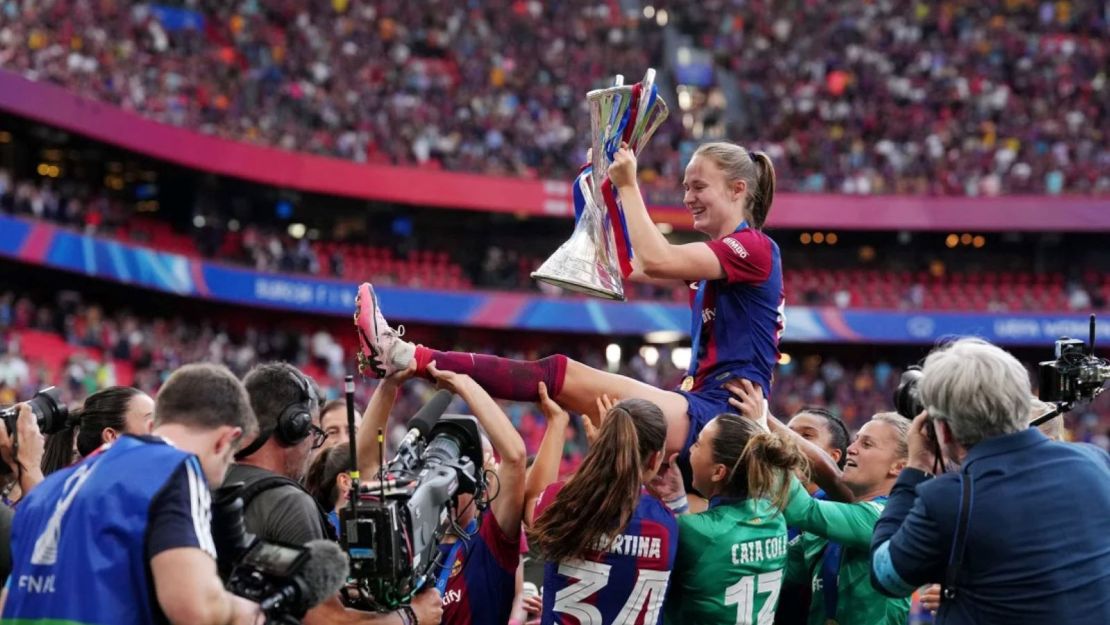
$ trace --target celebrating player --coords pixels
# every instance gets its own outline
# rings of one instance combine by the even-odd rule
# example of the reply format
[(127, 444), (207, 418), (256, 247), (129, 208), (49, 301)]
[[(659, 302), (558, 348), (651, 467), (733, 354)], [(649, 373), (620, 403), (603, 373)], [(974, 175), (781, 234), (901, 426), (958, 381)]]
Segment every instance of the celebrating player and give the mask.
[[(674, 569), (674, 578), (665, 608), (666, 623), (770, 623), (774, 615), (787, 561), (788, 545), (787, 526), (781, 511), (787, 500), (791, 472), (805, 470), (806, 459), (791, 440), (764, 431), (756, 422), (737, 415), (723, 414), (711, 420), (701, 432), (691, 450), (694, 488), (709, 498), (707, 511), (679, 516), (679, 546)], [(672, 479), (672, 484), (680, 488), (680, 481)]]
[[(610, 407), (580, 468), (567, 482), (550, 484), (538, 499), (533, 516), (531, 543), (546, 559), (543, 592), (542, 624), (589, 623), (600, 625), (631, 623), (659, 624), (678, 537), (676, 522), (670, 510), (643, 487), (655, 476), (663, 460), (667, 424), (659, 407), (643, 399), (628, 399)], [(541, 389), (545, 414), (560, 410)], [(537, 459), (538, 471), (556, 467), (551, 458)], [(543, 452), (562, 451), (550, 445)]]
[(706, 423), (716, 415), (728, 411), (728, 392), (722, 384), (735, 378), (751, 380), (769, 394), (773, 367), (778, 357), (777, 344), (783, 328), (783, 283), (778, 244), (761, 232), (774, 196), (775, 174), (769, 156), (727, 143), (711, 143), (700, 146), (685, 170), (684, 203), (691, 213), (695, 230), (712, 237), (710, 241), (677, 245), (669, 243), (652, 223), (637, 184), (635, 155), (625, 147), (618, 151), (608, 173), (620, 195), (635, 256), (633, 278), (688, 280), (692, 288), (692, 358), (687, 377), (678, 391), (665, 391), (623, 376), (597, 370), (558, 354), (536, 361), (520, 361), (472, 353), (441, 352), (405, 341), (384, 320), (371, 284), (360, 286), (355, 319), (359, 332), (362, 370), (373, 377), (384, 377), (415, 362), (418, 374), (427, 376), (426, 365), (434, 360), (440, 369), (470, 374), (496, 398), (535, 402), (538, 383), (544, 382), (560, 406), (584, 414), (592, 413), (595, 399), (605, 393), (618, 397), (647, 399), (661, 408), (668, 423), (667, 450), (687, 450)]

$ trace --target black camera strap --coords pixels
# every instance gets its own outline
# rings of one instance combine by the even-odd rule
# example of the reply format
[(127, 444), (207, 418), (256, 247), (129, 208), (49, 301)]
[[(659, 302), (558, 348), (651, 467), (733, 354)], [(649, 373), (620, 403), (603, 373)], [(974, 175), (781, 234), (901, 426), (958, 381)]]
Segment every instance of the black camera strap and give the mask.
[(947, 602), (955, 599), (957, 594), (956, 589), (957, 576), (962, 565), (966, 549), (966, 541), (968, 532), (971, 507), (973, 499), (973, 479), (970, 473), (966, 472), (966, 468), (960, 473), (961, 491), (961, 499), (956, 530), (942, 588), (942, 596)]
[(251, 501), (260, 494), (271, 489), (286, 486), (291, 486), (305, 493), (313, 502), (317, 509), (324, 537), (333, 540), (337, 539), (334, 528), (328, 518), (328, 514), (316, 499), (309, 494), (300, 483), (284, 476), (275, 474), (263, 477), (244, 486), (238, 493), (243, 502), (244, 510), (248, 507)]

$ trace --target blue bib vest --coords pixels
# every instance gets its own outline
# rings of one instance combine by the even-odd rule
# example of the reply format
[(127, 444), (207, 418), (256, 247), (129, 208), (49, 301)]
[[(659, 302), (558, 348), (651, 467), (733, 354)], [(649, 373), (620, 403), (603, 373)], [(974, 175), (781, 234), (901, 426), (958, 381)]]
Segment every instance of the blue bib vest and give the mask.
[[(13, 571), (8, 583), (9, 593), (2, 621), (61, 623), (77, 625), (143, 624), (164, 621), (157, 606), (145, 552), (146, 535), (151, 502), (184, 463), (193, 463), (196, 475), (203, 476), (197, 457), (164, 443), (123, 436), (104, 451), (53, 474), (35, 488), (18, 507), (12, 530)], [(203, 479), (196, 487), (207, 489)]]

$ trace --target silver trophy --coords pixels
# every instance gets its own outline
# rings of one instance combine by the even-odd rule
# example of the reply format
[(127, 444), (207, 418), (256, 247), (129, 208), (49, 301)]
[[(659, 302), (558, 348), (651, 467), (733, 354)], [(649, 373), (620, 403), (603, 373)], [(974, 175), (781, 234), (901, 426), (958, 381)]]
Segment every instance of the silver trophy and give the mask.
[(590, 91), (587, 95), (591, 124), (591, 164), (575, 179), (576, 212), (581, 209), (572, 236), (531, 275), (535, 279), (567, 289), (607, 299), (624, 300), (623, 278), (628, 274), (632, 251), (626, 243), (620, 216), (621, 207), (615, 191), (608, 182), (608, 169), (612, 161), (611, 157), (623, 140), (638, 155), (670, 112), (654, 85), (655, 70), (650, 68), (639, 85), (623, 85), (623, 76), (617, 75), (614, 87)]

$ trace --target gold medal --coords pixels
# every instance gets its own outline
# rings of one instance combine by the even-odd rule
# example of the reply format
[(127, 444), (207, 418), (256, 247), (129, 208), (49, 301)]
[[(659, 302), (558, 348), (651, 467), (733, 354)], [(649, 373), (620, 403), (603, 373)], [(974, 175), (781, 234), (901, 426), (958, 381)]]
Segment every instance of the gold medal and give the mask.
[(693, 389), (694, 383), (694, 376), (686, 376), (681, 383), (680, 388), (683, 391), (689, 391)]

